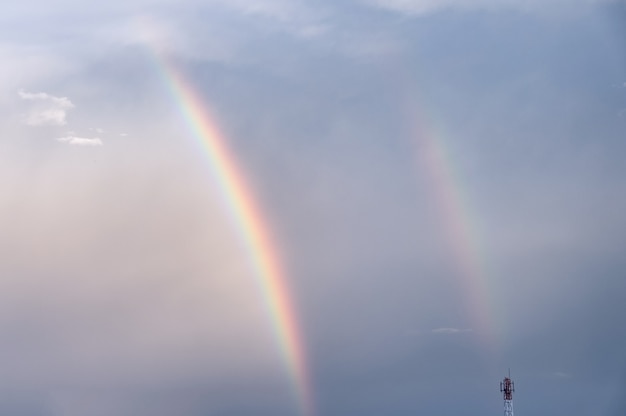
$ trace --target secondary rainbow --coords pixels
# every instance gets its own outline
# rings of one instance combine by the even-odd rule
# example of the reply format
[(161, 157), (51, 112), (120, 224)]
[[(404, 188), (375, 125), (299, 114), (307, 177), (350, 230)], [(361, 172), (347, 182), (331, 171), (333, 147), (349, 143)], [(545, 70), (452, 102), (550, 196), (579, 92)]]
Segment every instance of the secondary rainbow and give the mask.
[(461, 285), (465, 296), (468, 315), (473, 326), (472, 330), (483, 339), (485, 350), (492, 355), (497, 352), (497, 342), (494, 335), (494, 324), (491, 312), (487, 278), (488, 274), (476, 224), (476, 216), (472, 214), (460, 175), (454, 170), (454, 164), (447, 147), (445, 129), (437, 124), (424, 108), (413, 104), (411, 112), (413, 120), (414, 135), (417, 140), (420, 164), (426, 167), (446, 231), (453, 259), (463, 280)]
[(233, 218), (255, 271), (257, 282), (270, 315), (274, 330), (294, 384), (298, 401), (303, 415), (308, 416), (313, 415), (312, 395), (307, 372), (305, 347), (301, 336), (295, 311), (277, 253), (264, 219), (243, 176), (237, 166), (236, 160), (229, 150), (226, 139), (222, 136), (212, 118), (208, 106), (201, 98), (179, 70), (163, 56), (155, 53), (158, 68), (189, 129), (204, 151), (209, 161), (213, 174)]

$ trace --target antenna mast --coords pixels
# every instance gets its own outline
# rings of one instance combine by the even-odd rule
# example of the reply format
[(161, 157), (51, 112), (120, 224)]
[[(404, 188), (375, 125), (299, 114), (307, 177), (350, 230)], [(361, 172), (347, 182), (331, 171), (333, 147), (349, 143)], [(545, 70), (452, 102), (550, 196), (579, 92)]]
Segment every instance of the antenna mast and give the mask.
[(514, 416), (513, 411), (513, 406), (512, 402), (514, 389), (514, 384), (510, 377), (510, 368), (509, 373), (500, 384), (500, 390), (503, 394), (504, 402), (504, 416)]

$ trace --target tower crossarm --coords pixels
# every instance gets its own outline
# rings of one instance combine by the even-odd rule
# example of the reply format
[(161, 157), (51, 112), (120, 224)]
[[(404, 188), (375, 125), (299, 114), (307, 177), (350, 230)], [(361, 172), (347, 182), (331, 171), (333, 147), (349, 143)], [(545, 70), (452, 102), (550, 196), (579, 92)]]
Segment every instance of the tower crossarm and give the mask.
[(513, 381), (510, 377), (510, 370), (509, 372), (509, 376), (504, 378), (504, 379), (500, 384), (500, 392), (503, 393), (504, 405), (504, 416), (514, 416), (513, 411), (513, 404), (512, 402), (513, 398), (513, 394), (515, 390)]

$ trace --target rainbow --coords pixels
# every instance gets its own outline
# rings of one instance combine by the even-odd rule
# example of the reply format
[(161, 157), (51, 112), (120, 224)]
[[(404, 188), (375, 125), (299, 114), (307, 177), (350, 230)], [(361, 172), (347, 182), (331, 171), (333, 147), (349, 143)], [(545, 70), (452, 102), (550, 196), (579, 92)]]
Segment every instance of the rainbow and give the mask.
[(496, 344), (493, 332), (493, 315), (490, 311), (490, 300), (488, 294), (488, 274), (481, 248), (479, 235), (468, 199), (464, 193), (460, 175), (455, 171), (453, 161), (446, 146), (445, 129), (435, 123), (432, 117), (427, 117), (427, 113), (413, 107), (412, 116), (419, 155), (420, 165), (425, 166), (443, 223), (454, 263), (462, 280), (461, 286), (465, 294), (468, 316), (473, 327), (472, 331), (482, 339), (486, 350), (491, 354), (496, 353)]
[(251, 258), (258, 284), (269, 313), (278, 342), (283, 354), (295, 387), (297, 399), (303, 415), (309, 416), (314, 414), (312, 396), (307, 369), (305, 347), (299, 329), (296, 315), (276, 250), (263, 217), (243, 176), (237, 167), (236, 160), (228, 148), (227, 141), (220, 133), (216, 124), (212, 119), (208, 107), (181, 73), (162, 55), (155, 53), (159, 71), (192, 134), (202, 147), (209, 161), (215, 179), (231, 213), (246, 250)]

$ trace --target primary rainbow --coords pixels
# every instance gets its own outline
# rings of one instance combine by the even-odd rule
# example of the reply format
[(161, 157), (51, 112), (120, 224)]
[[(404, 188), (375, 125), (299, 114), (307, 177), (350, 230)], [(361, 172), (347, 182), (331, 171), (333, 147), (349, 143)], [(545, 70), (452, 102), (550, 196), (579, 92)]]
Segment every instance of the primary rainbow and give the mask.
[(274, 330), (294, 383), (297, 397), (303, 415), (310, 416), (314, 413), (307, 371), (305, 347), (300, 333), (296, 316), (277, 253), (264, 220), (244, 179), (237, 166), (236, 160), (229, 151), (226, 140), (220, 133), (210, 114), (208, 107), (181, 73), (165, 57), (155, 53), (158, 68), (192, 134), (202, 147), (209, 160), (213, 174), (234, 220), (254, 268), (258, 284), (272, 320)]

